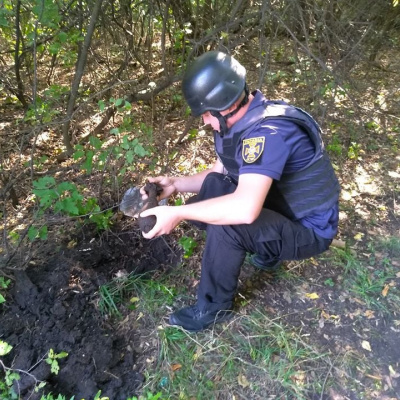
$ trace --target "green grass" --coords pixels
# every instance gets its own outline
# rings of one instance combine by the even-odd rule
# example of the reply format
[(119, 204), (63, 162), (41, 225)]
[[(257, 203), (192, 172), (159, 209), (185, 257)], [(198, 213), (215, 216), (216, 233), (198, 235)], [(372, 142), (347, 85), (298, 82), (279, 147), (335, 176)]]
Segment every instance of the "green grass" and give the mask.
[(378, 240), (377, 247), (378, 249), (383, 251), (387, 251), (391, 257), (396, 258), (398, 261), (400, 258), (400, 238), (398, 237), (389, 237), (387, 238), (382, 238)]
[(152, 279), (149, 274), (137, 275), (133, 273), (125, 276), (115, 278), (107, 284), (103, 285), (99, 288), (99, 302), (98, 306), (101, 313), (105, 315), (121, 317), (122, 315), (119, 308), (123, 305), (131, 310), (140, 309), (148, 314), (157, 314), (157, 310), (172, 304), (176, 293), (175, 287), (165, 285), (161, 279)]
[[(400, 295), (398, 289), (394, 288), (390, 291), (390, 285), (396, 277), (396, 271), (392, 264), (392, 254), (396, 255), (400, 247), (398, 238), (390, 238), (376, 242), (381, 252), (377, 255), (375, 245), (369, 244), (368, 248), (370, 252), (359, 255), (350, 249), (341, 249), (337, 248), (331, 249), (334, 255), (333, 260), (338, 266), (342, 266), (344, 270), (344, 275), (343, 286), (348, 289), (350, 293), (363, 302), (369, 307), (385, 313), (390, 313), (394, 306), (400, 307)], [(385, 295), (384, 289), (389, 284), (389, 289)], [(387, 253), (381, 253), (386, 249)]]
[(162, 389), (163, 396), (169, 399), (229, 399), (234, 398), (265, 399), (270, 398), (307, 399), (310, 394), (322, 391), (324, 379), (329, 370), (329, 355), (321, 353), (307, 344), (302, 338), (300, 332), (285, 326), (278, 319), (273, 320), (259, 309), (248, 315), (240, 316), (214, 330), (196, 334), (190, 334), (178, 328), (166, 327), (158, 329), (160, 350), (157, 367), (147, 372), (146, 386), (151, 390)]
[[(241, 305), (240, 312), (230, 321), (200, 333), (191, 334), (177, 327), (168, 326), (162, 321), (180, 302), (189, 303), (188, 292), (184, 282), (194, 279), (195, 271), (183, 265), (170, 274), (159, 274), (153, 277), (128, 275), (114, 280), (100, 289), (101, 299), (98, 307), (110, 315), (125, 314), (129, 309), (141, 317), (140, 321), (155, 343), (146, 355), (149, 361), (144, 370), (145, 382), (142, 390), (146, 393), (161, 393), (160, 399), (183, 400), (223, 400), (244, 398), (254, 400), (275, 399), (296, 399), (322, 398), (333, 390), (362, 394), (362, 398), (369, 398), (370, 390), (382, 390), (378, 387), (382, 383), (373, 379), (365, 383), (366, 376), (376, 376), (379, 369), (361, 348), (358, 338), (346, 347), (346, 338), (341, 337), (335, 348), (323, 345), (315, 340), (321, 308), (316, 307), (315, 319), (310, 319), (310, 308), (293, 310), (297, 321), (306, 321), (304, 326), (291, 324), (285, 313), (276, 313), (249, 302)], [(332, 266), (340, 279), (322, 277), (321, 286), (331, 290), (333, 284), (336, 290), (358, 301), (352, 311), (364, 304), (364, 310), (371, 309), (388, 314), (400, 308), (400, 296), (394, 284), (384, 296), (382, 290), (396, 279), (396, 268), (392, 262), (398, 258), (399, 241), (396, 237), (370, 243), (360, 254), (350, 249), (333, 249), (319, 260)], [(310, 282), (302, 276), (300, 265), (286, 266), (276, 277), (293, 291), (294, 301), (298, 290)], [(331, 314), (347, 311), (330, 303)]]
[(116, 316), (122, 306), (132, 307), (133, 311), (143, 316), (144, 322), (158, 342), (153, 365), (145, 370), (145, 383), (143, 390), (153, 393), (161, 391), (163, 399), (230, 399), (234, 398), (265, 399), (275, 396), (290, 399), (307, 399), (310, 393), (318, 393), (324, 390), (325, 377), (329, 374), (329, 354), (322, 353), (308, 344), (301, 335), (301, 331), (287, 326), (277, 317), (272, 317), (258, 309), (252, 309), (249, 315), (237, 316), (229, 322), (210, 330), (196, 334), (191, 334), (179, 328), (162, 325), (163, 317), (170, 312), (174, 299), (185, 297), (185, 288), (177, 284), (175, 275), (161, 276), (151, 280), (149, 276), (128, 276), (115, 279), (100, 289), (101, 298), (99, 306), (103, 311)]

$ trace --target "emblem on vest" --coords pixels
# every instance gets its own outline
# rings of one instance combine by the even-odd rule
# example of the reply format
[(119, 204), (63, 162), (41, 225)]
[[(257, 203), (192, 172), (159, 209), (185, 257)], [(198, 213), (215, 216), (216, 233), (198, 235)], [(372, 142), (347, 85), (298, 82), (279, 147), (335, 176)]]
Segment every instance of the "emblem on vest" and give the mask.
[(261, 155), (264, 149), (265, 137), (259, 137), (255, 138), (252, 138), (243, 140), (242, 152), (242, 156), (243, 160), (247, 163), (252, 163), (256, 161)]

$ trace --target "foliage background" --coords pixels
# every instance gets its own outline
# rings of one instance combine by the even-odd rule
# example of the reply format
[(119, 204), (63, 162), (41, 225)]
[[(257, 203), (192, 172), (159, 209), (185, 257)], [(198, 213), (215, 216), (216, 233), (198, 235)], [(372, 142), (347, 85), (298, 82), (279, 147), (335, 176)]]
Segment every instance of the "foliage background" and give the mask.
[[(381, 313), (379, 294), (395, 273), (379, 276), (379, 283), (374, 289), (375, 279), (361, 274), (362, 268), (354, 261), (354, 251), (365, 256), (370, 269), (379, 262), (386, 268), (398, 268), (398, 251), (390, 250), (391, 257), (373, 251), (377, 237), (398, 237), (400, 208), (399, 115), (399, 45), (400, 7), (397, 0), (263, 0), (259, 1), (191, 0), (130, 1), (126, 0), (0, 0), (0, 7), (0, 182), (0, 209), (2, 237), (0, 251), (0, 300), (4, 300), (15, 269), (25, 269), (39, 250), (44, 254), (51, 247), (62, 245), (74, 246), (74, 233), (88, 223), (100, 232), (117, 231), (122, 216), (116, 212), (123, 193), (130, 186), (141, 185), (149, 174), (188, 174), (205, 168), (214, 160), (212, 138), (198, 120), (191, 117), (180, 91), (180, 79), (187, 64), (204, 51), (218, 49), (234, 55), (247, 67), (250, 89), (261, 89), (269, 98), (284, 99), (309, 111), (319, 122), (325, 133), (324, 140), (342, 184), (341, 219), (338, 239), (352, 246), (342, 261), (347, 272), (352, 270), (352, 290), (369, 305), (374, 304)], [(192, 256), (196, 243), (187, 238), (183, 241), (187, 258)], [(178, 233), (188, 234), (187, 226), (182, 226)], [(195, 253), (193, 264), (198, 263)]]

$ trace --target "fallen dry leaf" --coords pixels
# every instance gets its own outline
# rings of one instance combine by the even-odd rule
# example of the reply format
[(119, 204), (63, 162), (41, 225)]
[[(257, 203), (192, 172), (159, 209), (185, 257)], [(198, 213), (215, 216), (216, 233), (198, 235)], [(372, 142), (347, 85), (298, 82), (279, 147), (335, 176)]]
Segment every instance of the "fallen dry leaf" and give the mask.
[(320, 296), (316, 293), (306, 293), (305, 296), (310, 299), (318, 299), (319, 297)]
[(361, 241), (364, 235), (364, 234), (360, 232), (358, 233), (354, 236), (354, 239), (357, 241)]
[(299, 371), (294, 375), (292, 375), (291, 379), (298, 384), (303, 385), (306, 379), (306, 373), (303, 371)]
[(140, 311), (136, 320), (137, 320), (137, 321), (143, 317), (145, 315), (141, 312)]
[(78, 243), (74, 240), (71, 240), (69, 243), (68, 241), (67, 248), (70, 249), (74, 248), (77, 244)]
[(394, 378), (398, 378), (400, 377), (400, 373), (397, 373), (391, 365), (389, 365), (389, 368), (390, 376)]
[(364, 314), (364, 316), (368, 318), (369, 319), (375, 318), (374, 311), (370, 310), (366, 310)]
[(172, 364), (171, 367), (172, 371), (176, 371), (182, 368), (182, 365), (180, 364)]
[(353, 313), (349, 313), (349, 316), (351, 319), (355, 319), (353, 318), (358, 316), (362, 313), (361, 309), (356, 309)]
[(321, 317), (328, 320), (329, 319), (340, 319), (340, 316), (336, 315), (331, 315), (323, 310), (321, 312)]
[(238, 384), (244, 388), (248, 387), (250, 384), (247, 379), (243, 374), (239, 374), (241, 375), (238, 375)]
[(364, 349), (368, 351), (372, 351), (370, 344), (368, 341), (364, 340), (361, 344)]
[(387, 296), (388, 292), (390, 287), (389, 284), (387, 284), (383, 287), (385, 288), (382, 290), (382, 296), (385, 297)]
[(369, 374), (366, 374), (364, 375), (372, 379), (377, 380), (381, 380), (383, 379), (379, 376), (377, 376)]
[(329, 319), (330, 317), (330, 315), (326, 312), (323, 310), (321, 312), (321, 317), (325, 319)]
[(136, 297), (132, 297), (130, 300), (130, 303), (135, 303), (141, 300), (139, 299), (141, 298)]
[(355, 297), (351, 298), (351, 301), (353, 301), (359, 304), (364, 305), (366, 305), (364, 304), (366, 303), (361, 300), (357, 298), (353, 298)]

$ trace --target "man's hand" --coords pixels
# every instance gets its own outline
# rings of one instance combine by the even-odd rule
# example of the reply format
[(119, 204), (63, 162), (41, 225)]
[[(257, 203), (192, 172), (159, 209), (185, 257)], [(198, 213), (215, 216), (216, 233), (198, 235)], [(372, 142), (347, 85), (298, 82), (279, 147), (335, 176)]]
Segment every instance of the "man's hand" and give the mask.
[(168, 234), (180, 223), (182, 219), (179, 212), (180, 206), (159, 206), (144, 211), (139, 215), (142, 217), (146, 217), (153, 214), (156, 218), (156, 223), (152, 230), (147, 233), (142, 232), (144, 238), (150, 239), (166, 234)]
[[(159, 200), (170, 197), (173, 194), (177, 192), (177, 190), (174, 184), (174, 179), (167, 176), (159, 176), (157, 177), (152, 177), (148, 178), (148, 182), (153, 183), (155, 183), (162, 187), (162, 191), (159, 197)], [(148, 197), (143, 185), (140, 190), (141, 195), (143, 200), (146, 200)]]

